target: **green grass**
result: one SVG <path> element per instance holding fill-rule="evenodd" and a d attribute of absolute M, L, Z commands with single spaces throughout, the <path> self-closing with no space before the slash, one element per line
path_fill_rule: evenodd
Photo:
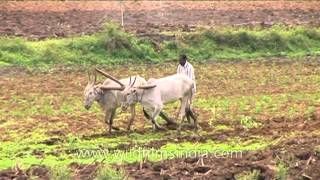
<path fill-rule="evenodd" d="M 238 60 L 252 58 L 281 56 L 298 57 L 309 55 L 316 55 L 320 54 L 320 30 L 315 28 L 293 27 L 276 26 L 266 29 L 229 28 L 204 30 L 200 29 L 193 33 L 167 32 L 178 36 L 177 41 L 165 41 L 156 46 L 150 39 L 146 38 L 142 39 L 121 30 L 118 26 L 111 24 L 106 24 L 103 32 L 88 36 L 86 36 L 57 39 L 50 39 L 39 41 L 30 41 L 20 38 L 10 38 L 6 37 L 0 38 L 0 67 L 7 66 L 24 66 L 29 67 L 48 68 L 54 66 L 64 66 L 79 65 L 84 66 L 100 64 L 108 65 L 134 63 L 134 64 L 166 62 L 177 58 L 180 53 L 186 53 L 190 57 L 191 61 L 203 62 L 210 61 L 220 61 L 236 59 Z"/>
<path fill-rule="evenodd" d="M 212 121 L 221 119 L 233 121 L 238 121 L 246 128 L 254 128 L 259 127 L 259 123 L 255 122 L 255 119 L 260 119 L 264 116 L 270 118 L 274 118 L 287 117 L 290 119 L 292 119 L 303 116 L 304 117 L 308 117 L 314 113 L 316 107 L 319 105 L 320 95 L 319 93 L 293 93 L 289 94 L 285 93 L 279 93 L 281 94 L 263 95 L 233 96 L 224 97 L 204 98 L 197 98 L 194 102 L 194 106 L 199 107 L 205 110 L 212 112 Z"/>
<path fill-rule="evenodd" d="M 109 179 L 116 180 L 121 180 L 125 179 L 125 171 L 121 169 L 119 170 L 114 170 L 110 167 L 105 165 L 106 166 L 101 167 L 98 171 L 97 176 L 94 178 L 97 180 L 111 180 Z"/>
<path fill-rule="evenodd" d="M 105 165 L 133 162 L 138 162 L 145 159 L 152 161 L 182 157 L 198 154 L 220 157 L 227 155 L 239 155 L 248 151 L 254 151 L 264 149 L 285 139 L 303 136 L 319 135 L 319 131 L 289 130 L 280 134 L 250 134 L 250 128 L 264 128 L 264 123 L 273 118 L 283 117 L 286 123 L 298 117 L 306 120 L 317 112 L 320 102 L 320 70 L 318 62 L 301 61 L 283 62 L 255 62 L 225 63 L 215 63 L 203 65 L 199 63 L 194 64 L 197 75 L 198 90 L 193 105 L 195 111 L 199 116 L 199 124 L 203 129 L 195 133 L 184 128 L 180 136 L 173 130 L 161 132 L 152 132 L 151 123 L 143 118 L 140 105 L 137 110 L 137 118 L 133 126 L 135 131 L 127 134 L 119 133 L 112 136 L 107 136 L 102 112 L 96 102 L 89 111 L 84 109 L 82 91 L 86 83 L 86 75 L 76 72 L 49 73 L 44 76 L 37 74 L 33 75 L 2 77 L 7 86 L 1 87 L 0 110 L 0 170 L 20 164 L 24 170 L 34 164 L 50 167 L 56 174 L 53 179 L 68 177 L 55 167 L 67 167 L 70 163 L 91 164 L 95 162 Z M 165 70 L 159 65 L 148 65 L 131 68 L 123 67 L 113 68 L 112 73 L 117 77 L 122 77 L 128 74 L 139 74 L 147 78 L 152 77 L 160 77 L 175 71 L 176 64 L 167 64 Z M 123 177 L 123 172 L 104 167 L 98 173 L 100 178 L 115 176 Z M 129 112 L 119 113 L 115 120 L 115 125 L 123 130 L 126 126 Z M 175 109 L 180 103 L 173 103 L 165 107 L 165 111 L 172 118 L 175 114 Z M 279 178 L 286 177 L 286 167 L 278 163 L 277 168 Z M 229 131 L 237 130 L 239 124 L 243 127 L 245 132 L 238 135 L 232 133 L 228 135 Z M 259 172 L 249 171 L 244 174 L 244 178 L 256 177 Z M 52 145 L 44 143 L 53 139 L 59 139 Z M 315 150 L 318 157 L 320 150 L 318 146 Z M 144 151 L 145 155 L 140 153 Z"/>
<path fill-rule="evenodd" d="M 134 147 L 124 150 L 116 150 L 108 149 L 108 138 L 103 139 L 83 140 L 78 139 L 76 143 L 64 142 L 59 143 L 56 145 L 47 145 L 37 143 L 36 140 L 27 141 L 11 142 L 4 143 L 2 148 L 0 150 L 1 154 L 0 158 L 1 162 L 0 169 L 12 167 L 17 163 L 22 163 L 22 168 L 26 168 L 34 164 L 44 164 L 50 167 L 65 166 L 73 162 L 87 164 L 94 161 L 108 163 L 108 164 L 131 163 L 147 159 L 151 161 L 156 161 L 181 157 L 188 157 L 202 154 L 207 156 L 211 154 L 220 157 L 228 158 L 229 156 L 236 157 L 241 156 L 247 151 L 253 151 L 262 149 L 274 142 L 267 139 L 259 139 L 247 141 L 243 141 L 237 138 L 229 140 L 223 143 L 208 140 L 207 142 L 199 143 L 192 143 L 188 142 L 178 143 L 168 143 L 159 148 L 148 148 Z M 43 152 L 44 157 L 39 158 L 38 155 L 34 154 L 35 150 Z M 120 138 L 110 138 L 109 140 L 115 141 Z M 54 155 L 52 154 L 58 151 L 58 155 Z M 119 145 L 124 141 L 118 141 Z M 128 138 L 126 141 L 131 142 Z"/>
<path fill-rule="evenodd" d="M 71 173 L 68 167 L 66 166 L 55 166 L 51 167 L 49 172 L 50 172 L 49 176 L 51 179 L 60 180 L 67 180 L 71 179 Z"/>
<path fill-rule="evenodd" d="M 277 179 L 280 180 L 286 180 L 288 175 L 288 172 L 289 168 L 287 164 L 286 166 L 286 164 L 282 162 L 278 162 L 277 167 Z"/>
<path fill-rule="evenodd" d="M 235 176 L 235 179 L 238 180 L 259 180 L 260 174 L 261 174 L 259 170 L 252 170 L 254 171 L 247 172 L 243 172 Z"/>

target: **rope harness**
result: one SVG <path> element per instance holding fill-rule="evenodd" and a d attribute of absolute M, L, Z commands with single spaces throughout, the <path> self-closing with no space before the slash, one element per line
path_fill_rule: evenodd
<path fill-rule="evenodd" d="M 145 89 L 143 89 L 142 94 L 140 98 L 140 101 L 139 99 L 138 94 L 139 93 L 135 92 L 136 100 L 137 102 L 141 102 L 144 94 Z"/>

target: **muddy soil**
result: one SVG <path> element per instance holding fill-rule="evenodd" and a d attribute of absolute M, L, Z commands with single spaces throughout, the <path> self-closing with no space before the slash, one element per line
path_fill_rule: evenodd
<path fill-rule="evenodd" d="M 231 154 L 231 156 L 224 156 L 220 154 L 206 154 L 202 157 L 196 157 L 180 158 L 158 162 L 140 162 L 122 166 L 114 166 L 114 168 L 124 168 L 130 177 L 137 179 L 156 179 L 160 177 L 164 179 L 233 179 L 238 176 L 256 170 L 260 172 L 260 179 L 272 179 L 277 178 L 279 162 L 284 163 L 288 168 L 288 178 L 295 179 L 305 179 L 310 177 L 316 179 L 320 179 L 320 172 L 315 170 L 320 168 L 320 157 L 319 153 L 320 141 L 319 135 L 312 133 L 320 129 L 320 111 L 317 111 L 309 117 L 302 117 L 294 119 L 278 118 L 265 120 L 261 127 L 246 130 L 235 122 L 225 121 L 221 120 L 216 124 L 222 124 L 234 127 L 232 130 L 216 131 L 212 129 L 202 129 L 208 133 L 202 136 L 184 136 L 164 139 L 160 141 L 152 141 L 146 144 L 139 144 L 139 147 L 146 147 L 158 149 L 169 142 L 204 142 L 210 139 L 217 141 L 223 141 L 236 136 L 248 140 L 255 136 L 262 136 L 273 139 L 281 139 L 280 141 L 264 150 L 260 151 L 249 151 L 238 154 Z M 47 167 L 34 165 L 24 171 L 17 167 L 0 171 L 0 179 L 25 179 L 36 176 L 42 179 L 49 179 L 49 171 Z M 72 176 L 76 179 L 94 179 L 101 164 L 97 163 L 87 164 L 83 164 L 71 163 Z M 121 145 L 115 149 L 122 150 L 129 149 L 138 144 L 131 144 L 127 145 Z M 286 136 L 287 132 L 297 133 L 297 136 L 293 138 L 281 138 L 281 136 Z M 53 134 L 59 134 L 63 132 L 50 132 Z M 146 131 L 136 132 L 143 134 Z M 203 126 L 209 126 L 205 124 L 200 124 Z M 96 138 L 94 136 L 86 138 Z M 52 143 L 50 141 L 43 143 Z"/>
<path fill-rule="evenodd" d="M 4 170 L 0 171 L 0 180 L 9 180 L 13 179 L 26 180 L 31 178 L 35 178 L 43 180 L 46 180 L 53 179 L 51 174 L 50 176 L 50 170 L 48 167 L 37 165 L 32 165 L 31 167 L 26 170 L 23 170 L 17 166 L 18 167 L 11 168 Z M 90 180 L 95 178 L 93 177 L 96 177 L 97 170 L 101 167 L 101 164 L 97 163 L 85 164 L 71 163 L 69 166 L 71 170 L 71 174 L 72 179 L 79 180 Z"/>
<path fill-rule="evenodd" d="M 125 166 L 128 174 L 134 178 L 145 179 L 152 179 L 161 177 L 161 179 L 235 179 L 236 177 L 256 170 L 260 172 L 259 179 L 274 179 L 278 177 L 279 163 L 284 163 L 288 168 L 288 179 L 306 179 L 311 178 L 316 179 L 320 179 L 320 172 L 315 170 L 320 168 L 320 159 L 319 150 L 320 140 L 319 135 L 309 135 L 313 132 L 320 128 L 320 112 L 318 111 L 308 118 L 299 118 L 295 119 L 277 118 L 269 120 L 265 120 L 262 127 L 246 130 L 240 126 L 229 121 L 220 121 L 219 123 L 229 125 L 233 124 L 235 128 L 234 130 L 213 133 L 200 137 L 179 137 L 175 140 L 167 140 L 173 142 L 182 142 L 186 141 L 193 142 L 205 141 L 211 139 L 217 141 L 222 141 L 237 136 L 243 139 L 252 139 L 253 136 L 261 136 L 273 139 L 280 138 L 280 142 L 273 145 L 262 151 L 250 151 L 239 154 L 232 154 L 229 156 L 224 156 L 218 153 L 210 154 L 206 154 L 202 157 L 197 157 L 181 158 L 154 163 L 148 162 L 140 162 Z M 303 134 L 293 138 L 281 138 L 288 132 Z M 150 147 L 160 147 L 168 142 L 164 141 L 157 142 L 150 142 Z"/>
<path fill-rule="evenodd" d="M 181 158 L 152 163 L 147 161 L 121 166 L 115 166 L 115 168 L 124 168 L 130 177 L 136 179 L 223 179 L 234 179 L 239 176 L 256 170 L 260 172 L 259 179 L 274 179 L 278 177 L 278 170 L 280 162 L 285 164 L 288 168 L 287 179 L 320 179 L 320 172 L 316 170 L 320 168 L 320 157 L 319 152 L 315 150 L 315 147 L 320 145 L 320 140 L 318 136 L 312 136 L 308 137 L 297 137 L 286 140 L 263 151 L 250 152 L 250 151 L 231 156 L 226 156 L 219 154 L 205 154 L 204 156 Z M 49 171 L 46 167 L 35 165 L 24 171 L 17 167 L 0 171 L 0 180 L 19 179 L 27 179 L 31 177 L 37 177 L 43 179 L 49 179 Z M 97 171 L 100 166 L 96 163 L 86 165 L 73 163 L 70 166 L 72 170 L 74 179 L 93 179 L 96 175 Z"/>
<path fill-rule="evenodd" d="M 0 2 L 0 35 L 29 37 L 31 39 L 40 39 L 50 37 L 63 37 L 78 34 L 91 34 L 100 30 L 102 24 L 106 21 L 110 21 L 121 22 L 121 6 L 124 10 L 124 26 L 126 30 L 144 36 L 152 36 L 162 31 L 182 29 L 184 31 L 192 31 L 197 25 L 214 27 L 229 26 L 254 26 L 259 25 L 267 27 L 279 23 L 290 25 L 320 26 L 320 2 L 314 1 L 303 2 L 287 1 L 232 1 L 212 2 L 206 1 L 202 2 L 186 1 L 144 1 L 140 2 L 128 1 L 121 4 L 116 1 L 105 1 L 101 2 L 93 1 L 56 2 L 50 1 L 37 1 L 33 2 L 29 1 L 17 2 L 12 1 L 8 2 Z"/>
<path fill-rule="evenodd" d="M 289 167 L 287 179 L 306 179 L 311 178 L 316 179 L 320 179 L 320 172 L 316 170 L 320 168 L 320 156 L 315 150 L 315 146 L 320 145 L 320 139 L 316 136 L 311 137 L 298 137 L 284 141 L 279 144 L 262 151 L 252 152 L 244 152 L 243 154 L 236 156 L 221 156 L 221 154 L 213 154 L 205 155 L 202 157 L 193 157 L 168 160 L 153 163 L 145 162 L 136 163 L 125 166 L 127 173 L 134 178 L 139 179 L 167 179 L 235 179 L 236 177 L 255 170 L 260 171 L 259 179 L 275 179 L 278 175 L 278 168 L 280 161 Z"/>
<path fill-rule="evenodd" d="M 9 180 L 13 179 L 26 180 L 31 178 L 29 177 L 36 177 L 43 180 L 49 180 L 49 170 L 47 167 L 38 165 L 34 165 L 32 166 L 26 170 L 25 171 L 20 168 L 21 167 L 16 166 L 16 167 L 0 171 L 0 180 Z"/>
<path fill-rule="evenodd" d="M 279 140 L 277 144 L 273 145 L 262 151 L 250 152 L 245 152 L 241 158 L 202 158 L 183 158 L 153 163 L 147 162 L 130 164 L 114 168 L 125 168 L 129 175 L 136 179 L 145 178 L 162 179 L 189 179 L 193 178 L 204 179 L 232 179 L 241 173 L 256 170 L 261 171 L 261 179 L 272 179 L 277 176 L 278 162 L 284 162 L 289 168 L 288 172 L 291 179 L 309 179 L 307 178 L 319 179 L 319 171 L 320 165 L 319 160 L 320 136 L 319 132 L 320 126 L 320 108 L 314 103 L 315 113 L 307 117 L 303 116 L 292 119 L 286 117 L 270 118 L 266 116 L 260 119 L 253 119 L 262 125 L 256 128 L 246 129 L 236 120 L 227 120 L 221 119 L 214 121 L 211 127 L 207 120 L 212 116 L 211 112 L 199 109 L 195 111 L 202 115 L 199 122 L 203 132 L 201 136 L 191 132 L 191 127 L 186 126 L 182 129 L 188 131 L 188 135 L 176 136 L 172 135 L 173 130 L 168 130 L 163 139 L 139 144 L 121 144 L 115 149 L 124 150 L 136 146 L 156 149 L 170 142 L 203 142 L 209 140 L 224 142 L 230 138 L 238 137 L 244 140 L 255 140 L 255 137 L 264 137 L 270 140 Z M 20 95 L 27 100 L 30 93 L 49 93 L 55 95 L 59 92 L 69 96 L 82 96 L 82 90 L 86 83 L 86 77 L 81 72 L 71 73 L 65 76 L 65 72 L 60 72 L 44 75 L 39 72 L 38 77 L 18 69 L 12 69 L 13 74 L 8 74 L 9 70 L 3 71 L 0 84 L 6 88 L 1 98 L 4 100 L 9 99 L 14 95 Z M 32 131 L 34 127 L 43 129 L 57 122 L 67 122 L 67 128 L 49 130 L 46 134 L 54 136 L 40 143 L 48 145 L 53 145 L 65 140 L 66 133 L 82 134 L 84 139 L 92 139 L 100 137 L 116 137 L 128 133 L 123 130 L 107 136 L 104 129 L 105 125 L 98 116 L 84 113 L 78 116 L 71 116 L 63 115 L 59 116 L 35 115 L 34 121 L 27 124 L 20 124 L 15 127 L 1 128 L 2 140 L 6 139 L 6 131 L 11 128 L 17 129 L 28 136 L 28 131 Z M 21 179 L 33 176 L 40 176 L 44 179 L 49 177 L 47 167 L 35 165 L 26 170 L 22 170 L 18 167 L 0 171 L 0 179 Z M 73 171 L 73 175 L 79 179 L 93 179 L 98 169 L 98 164 L 81 165 L 73 163 L 69 165 Z M 136 130 L 132 132 L 143 134 L 151 132 L 151 127 L 142 128 L 148 123 L 140 113 L 135 124 Z M 200 88 L 203 94 L 229 96 L 239 92 L 237 88 L 223 89 L 217 89 L 212 93 L 208 93 L 205 88 Z M 292 86 L 291 90 L 298 92 L 317 92 L 318 87 L 306 85 L 302 88 Z M 280 93 L 271 91 L 272 87 L 264 87 L 260 90 L 258 85 L 255 90 L 255 94 L 272 93 Z M 308 67 L 303 73 L 313 75 L 318 72 L 317 65 L 312 68 Z M 115 124 L 122 129 L 126 127 L 126 118 Z M 155 70 L 154 69 L 143 73 L 161 76 L 161 72 Z M 127 69 L 114 70 L 116 76 L 121 77 Z M 214 127 L 218 125 L 224 125 L 230 128 L 225 130 L 218 130 Z M 33 155 L 40 157 L 46 154 L 41 151 L 34 151 Z M 199 82 L 207 87 L 209 83 L 200 77 Z M 205 70 L 212 72 L 218 67 L 214 66 L 214 68 Z M 292 70 L 288 70 L 278 75 L 284 75 Z M 13 103 L 9 108 L 14 108 L 18 104 Z M 245 74 L 242 78 L 251 79 Z M 174 72 L 175 66 L 170 66 Z M 271 73 L 265 73 L 266 77 Z M 219 74 L 212 77 L 217 78 Z M 60 104 L 54 101 L 53 104 Z M 289 91 L 281 90 L 287 93 Z"/>

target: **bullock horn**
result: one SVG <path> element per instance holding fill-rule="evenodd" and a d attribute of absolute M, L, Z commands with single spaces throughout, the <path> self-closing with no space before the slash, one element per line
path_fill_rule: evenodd
<path fill-rule="evenodd" d="M 140 89 L 149 89 L 154 88 L 158 85 L 152 84 L 154 85 L 144 85 L 137 87 Z"/>
<path fill-rule="evenodd" d="M 90 83 L 91 79 L 90 72 L 89 71 L 87 72 L 88 76 L 88 83 Z"/>
<path fill-rule="evenodd" d="M 94 72 L 94 80 L 93 84 L 96 84 L 97 76 L 96 72 Z"/>
<path fill-rule="evenodd" d="M 114 77 L 103 71 L 97 68 L 95 68 L 96 70 L 97 71 L 108 78 L 109 78 L 117 83 L 121 86 L 123 87 L 126 86 Z"/>
<path fill-rule="evenodd" d="M 131 84 L 131 75 L 129 81 L 129 87 Z"/>
<path fill-rule="evenodd" d="M 132 88 L 134 84 L 135 84 L 136 80 L 137 77 L 135 75 L 135 78 L 132 84 L 131 85 Z"/>
<path fill-rule="evenodd" d="M 99 88 L 103 90 L 120 90 L 121 91 L 125 89 L 122 87 L 118 87 L 104 86 L 100 86 Z"/>

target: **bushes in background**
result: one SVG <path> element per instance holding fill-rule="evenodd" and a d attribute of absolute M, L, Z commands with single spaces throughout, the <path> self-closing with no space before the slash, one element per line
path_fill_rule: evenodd
<path fill-rule="evenodd" d="M 301 56 L 320 53 L 320 30 L 313 28 L 276 26 L 267 29 L 229 28 L 220 29 L 216 30 L 212 29 L 199 30 L 191 33 L 171 32 L 177 34 L 178 38 L 175 40 L 166 41 L 156 44 L 151 40 L 147 38 L 139 38 L 131 34 L 125 32 L 118 26 L 110 23 L 105 25 L 104 30 L 94 35 L 90 35 L 60 39 L 51 39 L 40 41 L 30 41 L 20 38 L 12 38 L 6 37 L 0 38 L 0 66 L 17 66 L 40 67 L 49 67 L 53 65 L 83 65 L 106 64 L 143 63 L 157 63 L 169 60 L 176 59 L 180 53 L 187 53 L 192 61 L 219 61 L 225 59 L 241 59 L 276 56 Z"/>

